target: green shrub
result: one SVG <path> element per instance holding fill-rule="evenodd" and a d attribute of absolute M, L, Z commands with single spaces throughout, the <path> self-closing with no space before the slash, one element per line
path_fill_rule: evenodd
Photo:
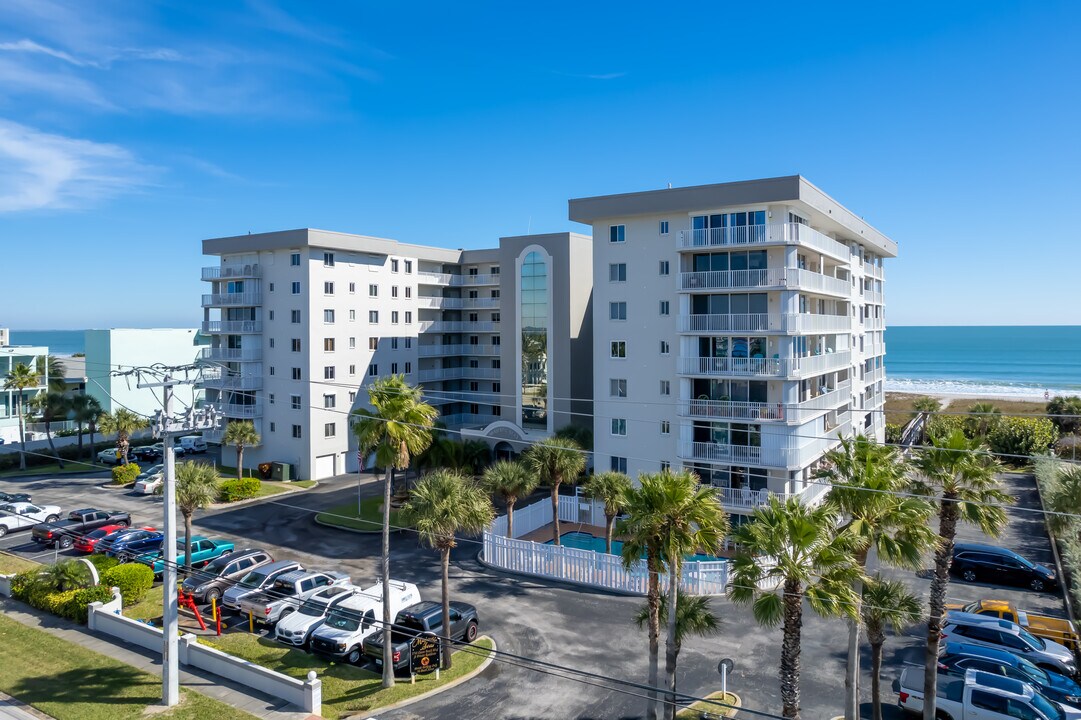
<path fill-rule="evenodd" d="M 1026 417 L 1003 417 L 995 423 L 988 434 L 987 442 L 993 452 L 1002 454 L 1030 456 L 1045 453 L 1057 439 L 1057 433 L 1054 425 L 1048 418 Z M 1016 465 L 1025 463 L 1021 458 L 1005 458 L 1010 463 Z"/>
<path fill-rule="evenodd" d="M 101 574 L 100 585 L 107 587 L 117 587 L 121 593 L 124 605 L 130 605 L 140 601 L 153 585 L 154 577 L 153 570 L 148 566 L 138 563 L 126 563 L 115 566 Z"/>
<path fill-rule="evenodd" d="M 1053 416 L 1051 419 L 1062 434 L 1069 434 L 1081 431 L 1081 397 L 1075 396 L 1062 396 L 1052 399 L 1046 406 L 1047 413 Z"/>
<path fill-rule="evenodd" d="M 891 423 L 886 423 L 885 428 L 885 442 L 888 444 L 897 444 L 901 442 L 904 427 L 902 425 Z"/>
<path fill-rule="evenodd" d="M 85 558 L 94 565 L 100 575 L 109 570 L 121 564 L 118 558 L 107 556 L 99 553 L 95 553 Z"/>
<path fill-rule="evenodd" d="M 222 502 L 231 502 L 253 498 L 258 494 L 261 488 L 261 481 L 257 478 L 243 478 L 223 481 L 220 485 L 220 498 Z"/>
<path fill-rule="evenodd" d="M 928 438 L 942 438 L 949 437 L 956 430 L 960 430 L 965 431 L 964 417 L 959 415 L 952 415 L 932 414 L 928 419 L 926 426 L 926 434 Z"/>
<path fill-rule="evenodd" d="M 61 610 L 60 614 L 64 617 L 83 624 L 87 623 L 88 605 L 93 602 L 107 602 L 112 599 L 111 587 L 99 585 L 99 586 L 75 590 Z"/>
<path fill-rule="evenodd" d="M 12 582 L 12 593 L 14 598 L 41 610 L 82 623 L 87 621 L 87 604 L 97 601 L 105 602 L 113 598 L 110 587 L 102 585 L 92 587 L 58 591 L 51 587 L 42 573 L 37 570 L 30 570 L 16 575 Z"/>
<path fill-rule="evenodd" d="M 130 461 L 128 464 L 114 466 L 111 471 L 114 484 L 121 485 L 127 485 L 135 482 L 136 478 L 140 473 L 141 469 L 139 465 Z"/>

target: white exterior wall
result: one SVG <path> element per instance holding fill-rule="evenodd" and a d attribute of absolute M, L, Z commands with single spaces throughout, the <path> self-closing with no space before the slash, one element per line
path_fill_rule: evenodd
<path fill-rule="evenodd" d="M 135 377 L 111 377 L 110 371 L 161 364 L 172 366 L 189 365 L 196 362 L 201 346 L 196 344 L 198 331 L 194 328 L 177 329 L 116 329 L 86 330 L 85 337 L 86 394 L 97 398 L 105 412 L 113 412 L 119 408 L 124 407 L 144 416 L 151 416 L 161 409 L 161 389 L 139 389 Z M 202 394 L 192 385 L 178 385 L 174 390 L 176 409 L 193 404 Z"/>
<path fill-rule="evenodd" d="M 32 368 L 36 368 L 37 358 L 48 355 L 48 348 L 43 346 L 6 346 L 0 343 L 0 379 L 6 378 L 13 368 L 20 364 L 26 364 Z M 18 422 L 17 392 L 10 390 L 4 390 L 0 382 L 0 439 L 7 443 L 15 443 L 19 441 Z M 47 390 L 48 376 L 43 374 L 37 387 L 25 390 L 23 394 L 23 408 L 36 395 Z"/>

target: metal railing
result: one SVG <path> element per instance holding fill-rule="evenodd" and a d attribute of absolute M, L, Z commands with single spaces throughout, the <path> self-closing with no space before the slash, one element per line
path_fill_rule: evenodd
<path fill-rule="evenodd" d="M 722 505 L 728 508 L 750 510 L 766 505 L 771 497 L 776 497 L 782 500 L 786 500 L 793 497 L 798 498 L 804 505 L 814 505 L 832 489 L 825 483 L 817 483 L 808 485 L 801 490 L 793 493 L 781 492 L 765 489 L 753 490 L 749 487 L 735 488 L 715 487 L 714 490 Z"/>
<path fill-rule="evenodd" d="M 211 374 L 209 370 L 204 370 L 201 382 L 202 387 L 210 389 L 241 391 L 251 391 L 263 389 L 263 377 L 259 375 L 233 375 L 226 373 Z"/>
<path fill-rule="evenodd" d="M 460 379 L 478 379 L 499 380 L 501 376 L 501 370 L 497 368 L 480 368 L 459 367 L 455 368 L 446 368 L 426 369 L 417 371 L 417 382 L 427 382 Z"/>
<path fill-rule="evenodd" d="M 423 332 L 499 332 L 501 323 L 489 321 L 425 321 L 420 324 L 419 330 Z"/>
<path fill-rule="evenodd" d="M 750 314 L 702 314 L 680 315 L 678 324 L 680 333 L 743 333 L 770 332 L 804 334 L 827 332 L 847 332 L 851 330 L 853 320 L 848 315 L 834 315 L 801 313 L 785 314 L 754 313 Z"/>
<path fill-rule="evenodd" d="M 443 285 L 449 285 L 453 276 L 448 273 L 440 273 L 428 271 L 418 271 L 416 275 L 420 284 Z"/>
<path fill-rule="evenodd" d="M 253 278 L 261 276 L 261 266 L 256 263 L 248 263 L 244 264 L 226 264 L 215 266 L 203 267 L 201 273 L 201 279 L 205 281 L 239 278 Z"/>
<path fill-rule="evenodd" d="M 756 225 L 688 230 L 680 232 L 679 248 L 691 250 L 714 247 L 761 245 L 799 245 L 811 248 L 847 262 L 851 259 L 848 246 L 806 225 L 795 223 L 769 223 L 764 225 Z"/>
<path fill-rule="evenodd" d="M 260 347 L 248 348 L 241 348 L 205 347 L 200 350 L 200 355 L 201 359 L 214 361 L 231 362 L 237 361 L 242 362 L 249 362 L 260 361 L 262 358 L 262 351 Z"/>
<path fill-rule="evenodd" d="M 851 297 L 852 287 L 848 281 L 804 269 L 794 268 L 767 268 L 769 269 L 687 272 L 680 273 L 679 290 L 684 291 L 741 288 L 784 289 L 800 289 L 817 293 Z"/>
<path fill-rule="evenodd" d="M 500 356 L 502 347 L 498 345 L 487 345 L 455 344 L 451 345 L 434 344 L 418 346 L 418 356 L 423 357 L 473 356 Z"/>
<path fill-rule="evenodd" d="M 847 368 L 851 362 L 851 352 L 846 350 L 836 353 L 830 353 L 794 358 L 745 358 L 723 357 L 679 357 L 678 362 L 678 373 L 686 375 L 753 376 L 776 377 L 800 377 Z"/>
<path fill-rule="evenodd" d="M 217 320 L 215 321 L 205 321 L 201 323 L 201 328 L 204 333 L 213 334 L 239 334 L 262 333 L 262 321 L 258 320 L 245 320 L 239 321 Z"/>
<path fill-rule="evenodd" d="M 464 274 L 451 275 L 450 286 L 457 286 L 496 285 L 500 284 L 501 275 L 497 274 L 478 274 L 474 275 Z"/>
<path fill-rule="evenodd" d="M 258 291 L 250 292 L 222 293 L 202 294 L 202 307 L 229 306 L 257 306 L 262 304 L 262 294 Z"/>
<path fill-rule="evenodd" d="M 224 416 L 236 418 L 248 418 L 261 417 L 263 413 L 263 408 L 261 403 L 250 404 L 220 403 L 217 406 Z"/>

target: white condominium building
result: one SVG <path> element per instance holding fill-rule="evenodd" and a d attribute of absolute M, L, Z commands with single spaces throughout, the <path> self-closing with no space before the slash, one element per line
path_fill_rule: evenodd
<path fill-rule="evenodd" d="M 29 402 L 39 394 L 47 391 L 49 380 L 47 372 L 47 363 L 41 363 L 39 359 L 48 357 L 48 348 L 43 346 L 11 346 L 6 344 L 7 334 L 4 330 L 3 337 L 4 343 L 0 345 L 0 443 L 14 443 L 19 441 L 19 412 L 20 406 L 25 414 L 29 410 Z M 19 391 L 3 388 L 3 381 L 20 363 L 33 369 L 42 371 L 36 386 Z"/>
<path fill-rule="evenodd" d="M 786 177 L 570 200 L 570 219 L 593 226 L 594 247 L 594 438 L 597 468 L 627 471 L 631 476 L 668 467 L 691 469 L 714 487 L 736 522 L 772 494 L 818 501 L 829 488 L 811 478 L 824 453 L 839 443 L 838 437 L 861 433 L 883 440 L 884 321 L 883 259 L 896 257 L 896 244 L 800 176 Z"/>
<path fill-rule="evenodd" d="M 427 402 L 439 406 L 446 427 L 488 441 L 498 453 L 515 451 L 571 422 L 589 424 L 592 410 L 590 295 L 592 280 L 592 250 L 590 237 L 567 233 L 501 238 L 497 248 L 466 251 L 399 243 L 393 240 L 309 229 L 204 240 L 203 254 L 220 257 L 219 264 L 202 269 L 211 291 L 203 297 L 203 331 L 213 337 L 202 356 L 211 366 L 204 382 L 207 402 L 217 404 L 228 419 L 252 419 L 263 443 L 244 455 L 248 465 L 272 461 L 292 463 L 299 478 L 321 478 L 357 470 L 356 443 L 350 430 L 349 411 L 366 403 L 368 383 L 383 375 L 404 374 L 408 382 L 423 385 Z M 225 448 L 225 461 L 233 461 L 231 449 Z M 208 439 L 220 440 L 222 429 Z"/>

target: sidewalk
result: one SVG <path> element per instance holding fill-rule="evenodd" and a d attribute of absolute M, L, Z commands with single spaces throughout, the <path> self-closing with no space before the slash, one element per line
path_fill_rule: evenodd
<path fill-rule="evenodd" d="M 161 675 L 161 656 L 142 649 L 119 645 L 89 631 L 86 627 L 58 617 L 44 613 L 7 598 L 0 598 L 0 610 L 8 617 L 25 625 L 43 630 L 64 640 L 77 644 L 154 675 Z M 279 699 L 202 672 L 192 672 L 180 666 L 180 685 L 233 706 L 265 720 L 305 720 L 310 716 Z M 0 699 L 0 719 L 10 717 L 25 720 L 25 714 L 19 715 L 18 710 Z"/>

